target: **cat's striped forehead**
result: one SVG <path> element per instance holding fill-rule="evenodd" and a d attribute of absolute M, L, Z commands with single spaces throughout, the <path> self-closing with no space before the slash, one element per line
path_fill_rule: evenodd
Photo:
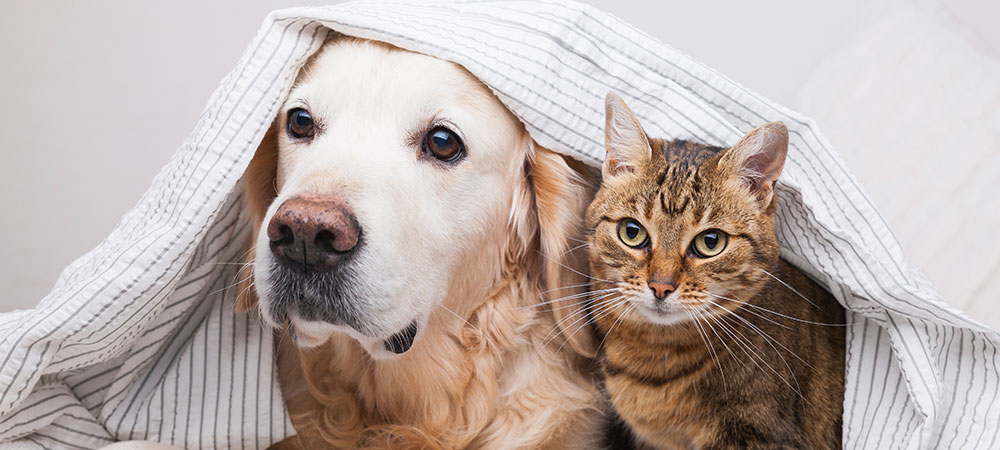
<path fill-rule="evenodd" d="M 705 162 L 722 152 L 723 148 L 710 146 L 694 142 L 679 140 L 672 141 L 654 140 L 651 143 L 664 158 L 666 164 L 660 167 L 654 185 L 647 188 L 657 190 L 659 202 L 663 212 L 669 216 L 678 216 L 687 212 L 690 207 L 701 209 L 697 201 L 704 190 L 706 181 L 701 169 Z M 696 212 L 696 217 L 701 214 Z"/>
<path fill-rule="evenodd" d="M 657 139 L 653 139 L 651 143 L 665 158 L 668 166 L 672 167 L 681 172 L 691 170 L 695 170 L 708 160 L 725 150 L 724 148 L 711 146 L 695 142 L 683 140 L 677 140 L 669 141 Z"/>

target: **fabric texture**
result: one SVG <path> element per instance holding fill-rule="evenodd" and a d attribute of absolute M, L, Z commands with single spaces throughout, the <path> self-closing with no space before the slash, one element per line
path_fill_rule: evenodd
<path fill-rule="evenodd" d="M 411 3 L 403 1 L 378 1 L 282 10 L 270 14 L 244 55 L 212 96 L 194 131 L 154 180 L 150 189 L 98 247 L 69 266 L 36 309 L 0 315 L 0 440 L 22 448 L 90 448 L 119 439 L 147 439 L 190 448 L 262 448 L 292 433 L 276 382 L 271 337 L 251 315 L 233 313 L 238 258 L 246 249 L 250 223 L 241 207 L 240 177 L 301 67 L 332 31 L 377 40 L 459 63 L 484 82 L 521 119 L 539 144 L 596 166 L 603 158 L 603 97 L 611 89 L 623 95 L 652 136 L 694 139 L 717 145 L 731 144 L 756 125 L 780 119 L 790 128 L 790 150 L 778 190 L 779 236 L 784 257 L 825 285 L 849 311 L 844 435 L 847 448 L 997 448 L 998 442 L 1000 367 L 997 356 L 1000 335 L 948 306 L 924 277 L 907 262 L 885 220 L 811 120 L 773 103 L 613 17 L 581 3 L 545 0 L 538 2 Z"/>

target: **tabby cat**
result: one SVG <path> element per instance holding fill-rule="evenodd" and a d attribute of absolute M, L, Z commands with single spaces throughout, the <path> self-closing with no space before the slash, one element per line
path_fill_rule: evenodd
<path fill-rule="evenodd" d="M 606 102 L 606 157 L 602 185 L 587 213 L 592 293 L 589 308 L 601 342 L 600 363 L 611 404 L 631 435 L 635 446 L 642 448 L 789 448 L 832 449 L 841 447 L 845 344 L 844 311 L 830 293 L 780 258 L 775 225 L 775 185 L 787 153 L 788 135 L 785 125 L 775 121 L 754 129 L 729 150 L 686 141 L 649 139 L 623 99 L 609 92 Z"/>

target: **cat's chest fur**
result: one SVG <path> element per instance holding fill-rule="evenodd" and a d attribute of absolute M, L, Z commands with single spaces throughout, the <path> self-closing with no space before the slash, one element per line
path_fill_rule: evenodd
<path fill-rule="evenodd" d="M 601 366 L 605 379 L 605 387 L 617 412 L 645 442 L 659 448 L 698 448 L 710 441 L 715 429 L 714 419 L 707 413 L 699 394 L 705 371 L 712 369 L 710 356 L 702 353 L 701 349 L 690 347 L 662 349 L 637 348 L 633 341 L 613 339 L 608 341 L 601 359 Z"/>

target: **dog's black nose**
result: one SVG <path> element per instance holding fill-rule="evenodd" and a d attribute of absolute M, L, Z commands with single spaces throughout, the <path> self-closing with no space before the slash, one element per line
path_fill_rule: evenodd
<path fill-rule="evenodd" d="M 281 264 L 291 269 L 304 271 L 327 272 L 336 268 L 344 258 L 356 248 L 360 238 L 361 230 L 354 216 L 345 203 L 338 198 L 318 195 L 299 195 L 288 199 L 278 208 L 267 227 L 267 233 L 272 253 Z"/>

